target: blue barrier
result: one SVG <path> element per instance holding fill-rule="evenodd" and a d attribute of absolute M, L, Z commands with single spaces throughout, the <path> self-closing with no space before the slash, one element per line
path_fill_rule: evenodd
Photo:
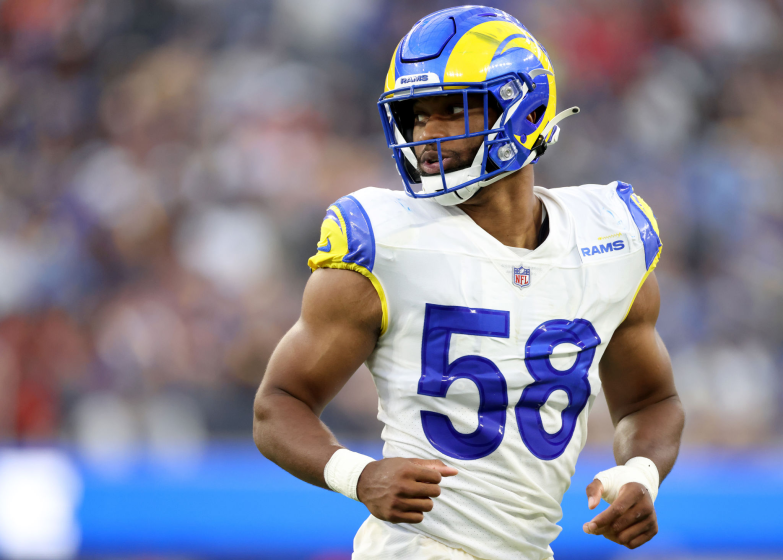
<path fill-rule="evenodd" d="M 214 445 L 199 460 L 176 469 L 151 457 L 138 456 L 123 472 L 106 472 L 74 457 L 84 490 L 77 517 L 81 532 L 81 553 L 90 556 L 138 554 L 283 558 L 349 558 L 353 534 L 368 514 L 364 507 L 341 496 L 300 482 L 260 456 L 250 442 L 246 444 Z M 727 453 L 687 451 L 661 490 L 657 505 L 661 529 L 658 537 L 643 549 L 661 558 L 675 554 L 718 552 L 724 554 L 783 553 L 783 524 L 779 504 L 783 502 L 783 453 Z M 599 537 L 583 534 L 582 524 L 596 514 L 587 509 L 584 489 L 594 473 L 612 464 L 610 455 L 584 454 L 564 502 L 563 531 L 553 545 L 558 560 L 611 558 L 623 555 L 625 550 Z M 362 451 L 378 457 L 380 448 L 374 447 Z"/>

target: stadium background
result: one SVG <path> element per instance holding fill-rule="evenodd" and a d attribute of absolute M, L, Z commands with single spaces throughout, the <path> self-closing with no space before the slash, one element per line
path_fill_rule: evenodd
<path fill-rule="evenodd" d="M 4 558 L 237 558 L 338 560 L 348 558 L 353 533 L 365 515 L 362 506 L 292 479 L 257 454 L 251 440 L 251 402 L 270 352 L 297 315 L 324 208 L 337 198 L 367 185 L 400 189 L 375 108 L 395 42 L 423 15 L 452 4 L 430 0 L 2 0 L 0 8 L 0 436 L 0 554 Z M 611 427 L 604 403 L 597 403 L 590 425 L 590 440 L 565 505 L 564 533 L 553 545 L 558 558 L 783 558 L 783 436 L 783 0 L 532 0 L 491 3 L 514 14 L 546 45 L 557 70 L 561 109 L 577 103 L 584 113 L 565 123 L 561 142 L 536 166 L 537 183 L 548 187 L 629 180 L 656 211 L 665 246 L 658 272 L 663 301 L 659 329 L 670 350 L 687 416 L 683 456 L 659 498 L 661 534 L 634 554 L 579 531 L 589 514 L 582 490 L 592 474 L 610 464 Z M 324 418 L 344 441 L 378 455 L 375 388 L 364 369 L 327 410 Z"/>

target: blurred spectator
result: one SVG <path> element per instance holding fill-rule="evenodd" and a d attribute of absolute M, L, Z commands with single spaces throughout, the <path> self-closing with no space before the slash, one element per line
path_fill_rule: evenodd
<path fill-rule="evenodd" d="M 71 439 L 100 459 L 145 442 L 162 453 L 172 449 L 195 454 L 206 437 L 249 435 L 252 397 L 273 347 L 296 318 L 323 211 L 336 198 L 367 185 L 399 189 L 399 182 L 384 144 L 375 106 L 394 46 L 416 19 L 448 4 L 440 1 L 128 0 L 6 0 L 0 4 L 0 350 L 0 434 L 7 440 Z M 538 183 L 547 186 L 631 181 L 656 211 L 665 246 L 659 272 L 663 301 L 659 328 L 673 355 L 679 385 L 688 413 L 687 437 L 692 444 L 728 445 L 773 444 L 783 425 L 783 157 L 783 38 L 782 3 L 772 0 L 591 0 L 577 3 L 555 0 L 524 4 L 506 1 L 494 4 L 517 15 L 547 47 L 557 68 L 562 106 L 579 104 L 585 112 L 567 124 L 561 143 L 536 167 Z M 377 437 L 376 395 L 364 368 L 324 415 L 341 436 Z M 604 405 L 598 404 L 592 424 L 594 442 L 612 437 Z"/>

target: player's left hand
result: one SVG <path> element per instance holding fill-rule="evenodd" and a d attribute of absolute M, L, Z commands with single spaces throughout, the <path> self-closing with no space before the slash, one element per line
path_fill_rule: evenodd
<path fill-rule="evenodd" d="M 647 489 L 641 484 L 633 482 L 623 485 L 612 505 L 583 526 L 583 530 L 588 534 L 601 535 L 612 541 L 625 546 L 630 549 L 634 549 L 651 540 L 658 532 L 657 517 L 652 499 Z M 594 480 L 587 488 L 588 506 L 591 510 L 596 508 L 600 502 L 603 492 L 603 484 L 598 480 Z"/>

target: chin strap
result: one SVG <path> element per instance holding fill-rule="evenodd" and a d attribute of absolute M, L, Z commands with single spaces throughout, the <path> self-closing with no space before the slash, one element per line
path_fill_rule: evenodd
<path fill-rule="evenodd" d="M 558 123 L 571 116 L 578 114 L 580 111 L 579 107 L 572 107 L 559 113 L 548 123 L 539 136 L 536 142 L 533 146 L 529 155 L 522 167 L 527 165 L 541 157 L 546 151 L 549 145 L 555 144 L 558 141 L 560 130 Z"/>

